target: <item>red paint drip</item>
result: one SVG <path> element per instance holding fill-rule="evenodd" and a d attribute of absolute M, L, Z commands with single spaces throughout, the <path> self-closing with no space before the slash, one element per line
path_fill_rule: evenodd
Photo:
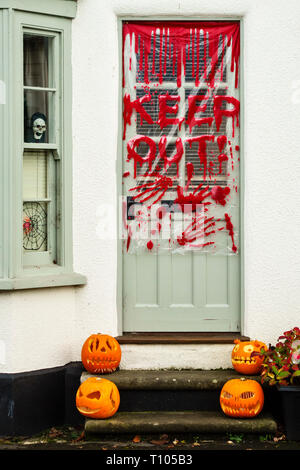
<path fill-rule="evenodd" d="M 147 247 L 150 252 L 153 248 L 153 243 L 150 239 L 147 243 Z"/>
<path fill-rule="evenodd" d="M 140 204 L 152 198 L 157 195 L 156 200 L 151 204 L 154 204 L 161 200 L 164 195 L 168 189 L 172 187 L 173 182 L 172 179 L 163 175 L 160 175 L 156 177 L 155 181 L 151 181 L 141 185 L 131 188 L 130 191 L 135 191 L 139 193 L 132 197 L 135 200 L 139 200 Z"/>
<path fill-rule="evenodd" d="M 165 29 L 164 39 L 165 37 L 164 53 L 164 75 L 166 75 L 167 63 L 167 44 L 168 36 L 166 32 L 166 31 Z"/>
<path fill-rule="evenodd" d="M 196 67 L 196 71 L 195 86 L 198 87 L 199 85 L 199 70 L 200 52 L 200 31 L 198 28 L 196 31 L 196 54 L 197 60 Z"/>
<path fill-rule="evenodd" d="M 187 207 L 191 206 L 192 211 L 196 211 L 198 204 L 208 205 L 212 203 L 208 202 L 203 202 L 208 198 L 210 194 L 209 187 L 207 186 L 202 189 L 202 184 L 200 184 L 193 193 L 184 194 L 184 190 L 181 186 L 177 186 L 176 191 L 177 189 L 177 197 L 174 201 L 174 203 L 179 205 L 183 213 L 186 205 Z"/>
<path fill-rule="evenodd" d="M 159 83 L 161 84 L 163 81 L 162 65 L 162 61 L 163 43 L 163 28 L 160 28 L 160 43 L 159 60 Z"/>
<path fill-rule="evenodd" d="M 177 138 L 176 141 L 176 153 L 170 157 L 167 157 L 166 150 L 167 140 L 166 136 L 162 136 L 158 144 L 160 158 L 163 159 L 164 163 L 164 171 L 167 171 L 169 167 L 173 164 L 176 164 L 177 170 L 177 178 L 179 175 L 179 163 L 182 157 L 184 151 L 182 142 L 181 138 Z"/>
<path fill-rule="evenodd" d="M 127 143 L 128 161 L 132 159 L 134 160 L 134 178 L 136 178 L 137 168 L 137 164 L 138 162 L 141 166 L 147 163 L 150 171 L 152 170 L 152 163 L 155 158 L 156 152 L 156 145 L 154 141 L 150 137 L 142 135 L 137 135 L 128 141 Z M 149 148 L 147 155 L 144 157 L 139 154 L 135 151 L 135 148 L 138 147 L 141 142 L 148 144 Z"/>
<path fill-rule="evenodd" d="M 209 163 L 208 170 L 207 169 L 208 173 L 210 180 L 211 180 L 214 175 L 215 177 L 214 170 L 214 164 L 211 160 Z"/>
<path fill-rule="evenodd" d="M 152 99 L 150 92 L 142 97 L 132 101 L 129 94 L 125 94 L 123 100 L 123 140 L 125 140 L 126 134 L 126 129 L 127 125 L 131 125 L 131 120 L 132 114 L 134 110 L 140 115 L 141 125 L 143 125 L 143 119 L 149 124 L 154 124 L 152 118 L 146 111 L 142 105 L 146 102 L 150 102 Z"/>
<path fill-rule="evenodd" d="M 198 145 L 198 153 L 200 161 L 200 162 L 203 166 L 203 177 L 204 181 L 206 179 L 207 165 L 207 157 L 206 148 L 208 140 L 213 142 L 215 138 L 213 135 L 202 135 L 200 136 L 194 137 L 186 139 L 186 142 L 188 142 L 191 148 L 192 145 L 195 141 Z"/>
<path fill-rule="evenodd" d="M 157 123 L 158 123 L 161 129 L 162 129 L 170 125 L 178 125 L 180 130 L 183 120 L 184 122 L 184 117 L 181 118 L 167 117 L 167 114 L 178 114 L 178 103 L 180 100 L 180 96 L 176 95 L 171 95 L 167 92 L 165 95 L 161 95 L 158 97 L 159 101 L 159 115 Z M 174 101 L 177 103 L 173 106 L 171 106 L 166 103 L 169 101 Z"/>
<path fill-rule="evenodd" d="M 203 243 L 203 238 L 215 233 L 214 226 L 215 228 L 215 222 L 213 217 L 208 218 L 203 215 L 199 216 L 195 217 L 189 226 L 182 232 L 181 236 L 177 237 L 177 241 L 180 246 L 188 245 L 192 247 L 203 247 L 209 245 L 214 244 L 214 242 L 207 242 Z M 193 243 L 200 241 L 201 239 L 202 243 L 196 245 Z"/>
<path fill-rule="evenodd" d="M 223 35 L 222 36 L 222 40 L 221 38 L 222 43 L 222 47 L 221 64 L 221 76 L 220 78 L 222 82 L 223 80 L 224 66 L 224 62 L 225 46 L 225 41 Z"/>
<path fill-rule="evenodd" d="M 123 201 L 122 204 L 122 217 L 123 225 L 125 229 L 128 229 L 127 218 L 127 205 L 126 201 Z"/>
<path fill-rule="evenodd" d="M 187 182 L 185 187 L 185 191 L 187 191 L 189 187 L 191 180 L 194 174 L 194 167 L 193 163 L 189 162 L 186 164 L 187 176 Z"/>
<path fill-rule="evenodd" d="M 192 33 L 192 76 L 194 79 L 195 75 L 195 64 L 194 60 L 195 56 L 195 50 L 194 39 L 194 35 L 196 35 L 196 32 L 193 28 Z"/>
<path fill-rule="evenodd" d="M 158 208 L 156 213 L 156 217 L 160 220 L 165 216 L 167 212 L 165 208 L 166 207 L 161 206 L 163 207 Z"/>
<path fill-rule="evenodd" d="M 144 76 L 145 83 L 148 83 L 148 61 L 151 45 L 151 38 L 155 39 L 156 30 L 158 30 L 160 35 L 159 56 L 159 82 L 162 83 L 164 74 L 166 70 L 166 52 L 167 36 L 169 39 L 169 54 L 172 46 L 173 50 L 172 65 L 174 74 L 177 65 L 177 82 L 178 88 L 181 84 L 182 62 L 185 70 L 184 57 L 187 45 L 190 48 L 191 38 L 192 35 L 192 73 L 195 80 L 195 85 L 198 86 L 199 82 L 199 45 L 201 30 L 203 31 L 204 37 L 204 76 L 209 86 L 214 87 L 215 76 L 217 71 L 218 57 L 218 48 L 221 39 L 222 41 L 222 54 L 224 53 L 226 44 L 231 47 L 231 71 L 235 73 L 235 87 L 238 88 L 240 45 L 240 29 L 238 21 L 212 22 L 165 22 L 137 22 L 129 22 L 123 25 L 123 39 L 122 48 L 124 57 L 124 50 L 126 38 L 129 34 L 131 42 L 133 34 L 135 35 L 135 53 L 140 55 L 139 68 L 144 68 Z M 210 67 L 210 72 L 207 78 L 207 57 L 206 52 L 207 40 L 209 45 Z M 194 40 L 196 40 L 196 74 L 194 61 L 195 61 Z M 221 78 L 223 75 L 224 61 L 221 59 Z M 163 59 L 163 37 L 165 37 L 165 44 L 164 61 Z M 123 60 L 123 87 L 125 84 L 124 69 L 124 58 Z M 131 56 L 132 52 L 130 52 L 129 63 L 131 67 Z"/>
<path fill-rule="evenodd" d="M 230 148 L 231 161 L 232 171 L 234 170 L 234 160 L 232 147 L 231 144 L 229 148 Z"/>
<path fill-rule="evenodd" d="M 197 118 L 196 119 L 195 114 L 201 112 L 205 112 L 207 108 L 207 104 L 205 103 L 199 106 L 198 107 L 197 102 L 207 100 L 209 96 L 197 95 L 192 95 L 188 96 L 188 114 L 187 118 L 186 123 L 189 127 L 190 134 L 191 132 L 193 127 L 196 126 L 200 126 L 203 124 L 207 124 L 210 126 L 212 125 L 214 118 L 212 117 L 201 118 Z"/>
<path fill-rule="evenodd" d="M 215 118 L 216 128 L 218 132 L 222 122 L 223 117 L 228 117 L 232 119 L 232 137 L 234 137 L 235 131 L 235 119 L 236 121 L 236 126 L 239 127 L 239 119 L 240 101 L 235 98 L 230 96 L 214 95 L 214 102 L 213 109 Z M 221 109 L 224 102 L 228 103 L 234 106 L 233 109 Z"/>
<path fill-rule="evenodd" d="M 210 72 L 208 78 L 208 82 L 209 86 L 213 88 L 215 84 L 215 76 L 217 68 L 218 60 L 218 51 L 219 45 L 220 35 L 210 35 L 209 38 L 209 54 L 211 59 L 211 63 Z"/>
<path fill-rule="evenodd" d="M 204 78 L 206 81 L 207 77 L 207 56 L 206 58 L 207 50 L 207 33 L 208 32 L 204 31 Z"/>
<path fill-rule="evenodd" d="M 144 79 L 145 83 L 149 84 L 149 80 L 148 69 L 149 71 L 148 59 L 150 51 L 150 45 L 144 40 L 143 44 L 144 48 Z M 149 50 L 145 49 L 148 47 L 146 46 L 149 46 Z"/>
<path fill-rule="evenodd" d="M 226 198 L 230 193 L 230 188 L 228 187 L 223 188 L 220 186 L 214 186 L 211 190 L 211 194 L 210 192 L 211 197 L 216 203 L 224 206 L 227 203 Z"/>
<path fill-rule="evenodd" d="M 156 29 L 154 29 L 153 32 L 153 54 L 152 71 L 153 76 L 155 73 L 155 63 L 156 47 Z"/>
<path fill-rule="evenodd" d="M 221 135 L 217 137 L 217 141 L 220 153 L 222 153 L 224 147 L 227 141 L 227 136 L 225 135 Z"/>
<path fill-rule="evenodd" d="M 128 234 L 126 248 L 127 252 L 128 252 L 131 241 L 132 231 L 130 226 L 128 226 Z"/>
<path fill-rule="evenodd" d="M 133 69 L 132 68 L 132 35 L 130 35 L 130 55 L 129 66 L 129 70 Z"/>
<path fill-rule="evenodd" d="M 227 229 L 232 240 L 232 250 L 233 252 L 237 252 L 237 248 L 234 242 L 234 228 L 232 223 L 231 220 L 230 216 L 226 213 L 225 212 L 226 229 Z"/>
<path fill-rule="evenodd" d="M 219 165 L 219 173 L 217 174 L 222 174 L 222 163 L 226 161 L 228 161 L 228 156 L 225 154 L 223 153 L 218 155 Z"/>

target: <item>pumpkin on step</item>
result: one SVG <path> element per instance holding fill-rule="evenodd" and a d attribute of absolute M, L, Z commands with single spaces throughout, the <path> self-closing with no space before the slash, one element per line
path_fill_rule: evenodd
<path fill-rule="evenodd" d="M 90 418 L 97 418 L 99 419 L 108 418 L 114 415 L 118 410 L 120 402 L 120 395 L 117 386 L 109 380 L 98 377 L 90 377 L 81 384 L 76 393 L 76 406 L 79 412 L 83 415 Z"/>
<path fill-rule="evenodd" d="M 233 379 L 226 382 L 223 387 L 220 394 L 220 403 L 222 411 L 227 415 L 231 417 L 242 418 L 252 418 L 258 415 L 262 410 L 264 403 L 264 395 L 262 387 L 257 381 L 243 378 L 239 379 Z"/>
<path fill-rule="evenodd" d="M 256 340 L 254 341 L 241 341 L 236 339 L 234 342 L 236 344 L 232 351 L 232 365 L 236 371 L 242 374 L 248 375 L 252 375 L 259 374 L 262 368 L 263 358 L 258 355 L 252 355 L 252 352 L 259 353 L 263 347 L 267 351 L 267 346 L 262 342 Z"/>
<path fill-rule="evenodd" d="M 82 347 L 81 356 L 82 362 L 86 370 L 92 373 L 104 373 L 102 374 L 110 373 L 116 370 L 119 365 L 121 358 L 121 349 L 117 340 L 109 335 L 99 333 L 97 334 L 93 334 L 87 338 Z"/>

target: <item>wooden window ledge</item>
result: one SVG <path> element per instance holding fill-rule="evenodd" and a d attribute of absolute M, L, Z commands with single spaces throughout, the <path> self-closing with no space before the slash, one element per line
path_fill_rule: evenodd
<path fill-rule="evenodd" d="M 125 333 L 121 336 L 115 337 L 120 344 L 233 344 L 234 340 L 238 339 L 241 341 L 249 341 L 249 337 L 244 336 L 239 333 L 226 333 L 220 332 L 205 333 L 178 332 L 174 333 Z"/>

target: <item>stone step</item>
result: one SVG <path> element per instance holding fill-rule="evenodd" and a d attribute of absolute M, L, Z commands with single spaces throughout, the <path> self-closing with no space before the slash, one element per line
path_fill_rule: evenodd
<path fill-rule="evenodd" d="M 119 389 L 121 398 L 119 412 L 170 411 L 184 411 L 189 410 L 202 411 L 217 411 L 220 409 L 219 400 L 220 392 L 225 382 L 231 379 L 241 377 L 235 370 L 211 370 L 207 371 L 199 370 L 161 370 L 157 371 L 145 370 L 132 371 L 124 370 L 120 370 L 113 373 L 95 376 L 108 379 L 115 383 Z M 264 411 L 270 411 L 275 408 L 273 394 L 267 389 L 265 389 L 265 398 Z M 92 375 L 85 371 L 80 378 L 82 382 Z M 260 381 L 260 378 L 251 376 L 251 378 Z"/>
<path fill-rule="evenodd" d="M 229 433 L 254 434 L 276 434 L 277 426 L 276 422 L 270 414 L 262 412 L 258 417 L 249 419 L 230 418 L 223 414 L 222 411 L 180 411 L 172 412 L 168 411 L 152 412 L 118 412 L 114 416 L 108 419 L 86 419 L 85 424 L 85 435 L 91 437 L 95 437 L 100 434 L 152 434 L 165 433 L 169 434 L 180 433 L 215 434 L 219 435 Z"/>
<path fill-rule="evenodd" d="M 224 370 L 149 370 L 119 370 L 109 374 L 91 374 L 88 372 L 83 372 L 81 376 L 81 383 L 89 377 L 93 376 L 105 378 L 115 383 L 119 390 L 211 390 L 220 390 L 227 381 L 231 379 L 243 377 L 233 369 L 228 369 Z M 261 379 L 256 376 L 244 376 L 244 377 L 259 381 Z"/>

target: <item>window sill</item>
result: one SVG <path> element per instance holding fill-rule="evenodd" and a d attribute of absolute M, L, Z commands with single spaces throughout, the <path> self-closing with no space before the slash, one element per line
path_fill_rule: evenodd
<path fill-rule="evenodd" d="M 241 341 L 249 341 L 249 338 L 238 333 L 230 333 L 232 332 L 225 333 L 221 332 L 211 333 L 197 333 L 185 332 L 181 333 L 125 333 L 121 336 L 116 337 L 116 338 L 120 344 L 233 344 L 234 340 L 238 339 Z"/>
<path fill-rule="evenodd" d="M 33 13 L 38 13 L 51 15 L 60 16 L 68 18 L 75 18 L 77 9 L 77 0 L 72 1 L 68 0 L 60 1 L 62 0 L 53 0 L 50 2 L 41 2 L 37 0 L 33 0 L 29 2 L 25 2 L 21 0 L 1 0 L 0 8 L 9 8 L 22 11 Z"/>
<path fill-rule="evenodd" d="M 10 279 L 0 279 L 0 291 L 9 291 L 26 289 L 43 288 L 51 287 L 70 286 L 82 285 L 86 284 L 87 280 L 85 276 L 78 273 L 71 272 L 73 273 L 63 273 L 43 274 L 27 275 L 23 277 Z"/>

